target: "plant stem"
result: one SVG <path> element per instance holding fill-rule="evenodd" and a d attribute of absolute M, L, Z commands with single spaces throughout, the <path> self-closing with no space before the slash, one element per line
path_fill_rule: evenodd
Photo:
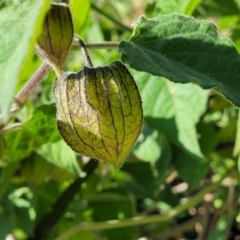
<path fill-rule="evenodd" d="M 87 48 L 94 49 L 107 49 L 114 48 L 118 47 L 119 43 L 120 42 L 104 42 L 102 43 L 93 43 L 85 44 L 86 49 Z M 79 50 L 79 45 L 72 45 L 71 50 Z"/>
<path fill-rule="evenodd" d="M 125 25 L 120 22 L 108 14 L 103 11 L 99 8 L 93 3 L 91 3 L 91 8 L 93 9 L 97 12 L 104 16 L 116 24 L 123 29 L 123 30 L 132 32 L 132 28 Z"/>
<path fill-rule="evenodd" d="M 104 42 L 102 43 L 93 43 L 85 44 L 86 48 L 92 48 L 90 49 L 95 48 L 99 49 L 108 48 L 114 48 L 118 47 L 119 43 L 120 42 Z"/>
<path fill-rule="evenodd" d="M 140 216 L 122 220 L 113 220 L 95 223 L 82 223 L 75 226 L 68 230 L 55 240 L 64 240 L 69 239 L 69 237 L 75 234 L 80 231 L 90 231 L 108 229 L 119 228 L 124 227 L 135 226 L 137 225 L 150 223 L 157 222 L 165 222 L 170 221 L 174 217 L 194 206 L 201 202 L 204 196 L 208 193 L 213 191 L 218 188 L 222 181 L 218 181 L 220 182 L 213 183 L 207 186 L 190 199 L 186 204 L 181 204 L 174 208 L 168 213 L 163 215 L 145 216 Z"/>
<path fill-rule="evenodd" d="M 77 35 L 75 33 L 74 38 L 74 39 L 77 43 L 78 41 L 79 46 L 80 46 L 83 57 L 83 58 L 85 65 L 86 66 L 92 68 L 93 66 L 93 64 L 92 63 L 89 55 L 85 45 L 81 38 Z"/>
<path fill-rule="evenodd" d="M 39 67 L 39 68 L 29 81 L 26 84 L 23 88 L 18 94 L 15 98 L 15 102 L 16 102 L 21 105 L 24 104 L 29 95 L 32 90 L 38 83 L 46 74 L 49 70 L 51 68 L 50 65 L 45 62 Z"/>
<path fill-rule="evenodd" d="M 45 62 L 38 68 L 38 69 L 35 73 L 26 84 L 19 93 L 15 97 L 15 98 L 10 110 L 10 118 L 14 117 L 21 109 L 25 102 L 29 96 L 34 87 L 38 84 L 47 73 L 50 70 L 51 66 Z"/>
<path fill-rule="evenodd" d="M 22 123 L 15 123 L 8 125 L 3 128 L 2 130 L 2 134 L 7 134 L 5 133 L 10 132 L 17 129 L 21 129 L 22 127 Z"/>
<path fill-rule="evenodd" d="M 9 122 L 10 120 L 10 119 L 16 116 L 19 111 L 20 111 L 26 100 L 35 86 L 38 84 L 47 73 L 51 67 L 50 66 L 50 65 L 45 62 L 38 68 L 38 69 L 35 73 L 26 84 L 19 93 L 15 96 L 14 101 L 11 107 L 10 112 L 10 117 Z M 2 124 L 2 120 L 0 115 L 0 125 L 3 129 L 4 125 Z"/>

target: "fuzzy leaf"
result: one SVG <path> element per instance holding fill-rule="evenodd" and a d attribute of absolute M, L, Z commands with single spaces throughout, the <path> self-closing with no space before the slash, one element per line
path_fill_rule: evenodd
<path fill-rule="evenodd" d="M 162 76 L 174 82 L 185 83 L 194 82 L 200 85 L 203 89 L 207 89 L 217 87 L 220 92 L 222 91 L 226 98 L 238 106 L 240 106 L 240 58 L 232 42 L 228 39 L 218 37 L 216 27 L 212 24 L 208 22 L 176 14 L 171 15 L 163 15 L 153 19 L 148 19 L 145 17 L 141 17 L 136 24 L 133 35 L 129 41 L 122 41 L 119 46 L 119 50 L 122 55 L 121 57 L 123 62 L 128 64 L 133 68 L 140 71 L 144 71 L 157 76 Z"/>

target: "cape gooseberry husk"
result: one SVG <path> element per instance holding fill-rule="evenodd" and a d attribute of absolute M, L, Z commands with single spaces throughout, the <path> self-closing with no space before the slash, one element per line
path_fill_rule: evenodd
<path fill-rule="evenodd" d="M 117 61 L 105 67 L 93 68 L 85 67 L 80 71 L 76 73 L 65 73 L 56 80 L 54 86 L 54 94 L 56 102 L 58 128 L 62 136 L 69 146 L 75 151 L 83 155 L 98 159 L 105 160 L 113 166 L 113 170 L 116 171 L 120 168 L 137 139 L 142 129 L 143 116 L 141 100 L 137 87 L 133 78 L 125 66 L 121 62 Z"/>
<path fill-rule="evenodd" d="M 51 64 L 55 71 L 58 77 L 61 73 L 61 67 L 68 55 L 69 50 L 72 43 L 74 30 L 73 29 L 73 25 L 71 13 L 67 4 L 51 4 L 51 7 L 45 17 L 41 34 L 38 38 L 37 43 L 35 49 L 38 55 Z"/>

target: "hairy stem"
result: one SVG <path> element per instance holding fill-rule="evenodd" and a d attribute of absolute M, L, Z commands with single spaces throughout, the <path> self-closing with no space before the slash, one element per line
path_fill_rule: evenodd
<path fill-rule="evenodd" d="M 46 74 L 50 69 L 51 68 L 50 65 L 45 62 L 39 67 L 39 68 L 29 81 L 26 84 L 23 88 L 17 95 L 15 98 L 15 102 L 20 105 L 24 104 L 30 93 L 33 89 Z"/>
<path fill-rule="evenodd" d="M 10 112 L 10 117 L 9 122 L 10 120 L 10 119 L 16 116 L 23 106 L 25 102 L 29 96 L 34 87 L 38 84 L 47 73 L 51 67 L 50 66 L 50 65 L 45 62 L 38 68 L 38 69 L 35 73 L 26 84 L 19 93 L 15 96 L 14 101 L 11 107 Z M 1 115 L 0 117 L 0 125 L 3 129 L 4 125 L 2 124 Z"/>
<path fill-rule="evenodd" d="M 117 48 L 119 44 L 119 42 L 103 42 L 101 43 L 93 43 L 85 44 L 85 47 L 89 49 L 104 49 Z M 79 50 L 79 45 L 72 45 L 71 50 Z"/>

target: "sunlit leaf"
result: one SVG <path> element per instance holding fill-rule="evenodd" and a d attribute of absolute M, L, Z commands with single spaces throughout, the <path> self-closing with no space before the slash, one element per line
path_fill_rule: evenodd
<path fill-rule="evenodd" d="M 90 6 L 90 1 L 88 0 L 80 0 L 82 1 L 76 0 L 71 0 L 70 3 L 70 9 L 72 14 L 74 25 L 74 29 L 75 33 L 80 33 L 81 29 L 84 24 L 86 20 L 86 18 L 88 14 Z"/>
<path fill-rule="evenodd" d="M 56 126 L 56 122 L 55 115 L 56 110 L 54 105 L 43 105 L 40 107 L 36 108 L 31 119 L 22 124 L 21 128 L 7 133 L 4 136 L 7 148 L 5 153 L 4 158 L 9 160 L 16 161 L 20 160 L 28 156 L 39 147 L 43 144 L 47 142 L 53 142 L 57 141 L 61 138 Z"/>
<path fill-rule="evenodd" d="M 34 45 L 41 29 L 41 25 L 45 14 L 48 9 L 50 4 L 48 0 L 40 1 L 27 0 L 25 1 L 21 0 L 17 1 L 9 0 L 4 8 L 0 9 L 0 16 L 1 14 L 0 23 L 1 28 L 0 31 L 0 70 L 1 74 L 0 87 L 0 106 L 4 121 L 6 121 L 8 117 L 8 113 L 19 77 L 21 70 L 26 67 L 25 63 L 32 58 Z"/>
<path fill-rule="evenodd" d="M 78 164 L 76 159 L 76 155 L 68 145 L 62 140 L 59 141 L 55 143 L 47 143 L 41 146 L 37 151 L 37 152 L 47 160 L 55 165 L 60 167 L 68 171 L 79 175 L 79 176 L 83 175 Z"/>
<path fill-rule="evenodd" d="M 175 84 L 170 82 L 165 79 L 156 77 L 141 73 L 134 72 L 134 77 L 138 85 L 141 95 L 143 103 L 143 107 L 145 118 L 145 122 L 165 135 L 175 144 L 191 155 L 193 155 L 197 158 L 202 156 L 199 146 L 196 128 L 196 124 L 206 108 L 207 97 L 208 93 L 203 91 L 197 86 L 193 84 L 185 85 Z"/>

